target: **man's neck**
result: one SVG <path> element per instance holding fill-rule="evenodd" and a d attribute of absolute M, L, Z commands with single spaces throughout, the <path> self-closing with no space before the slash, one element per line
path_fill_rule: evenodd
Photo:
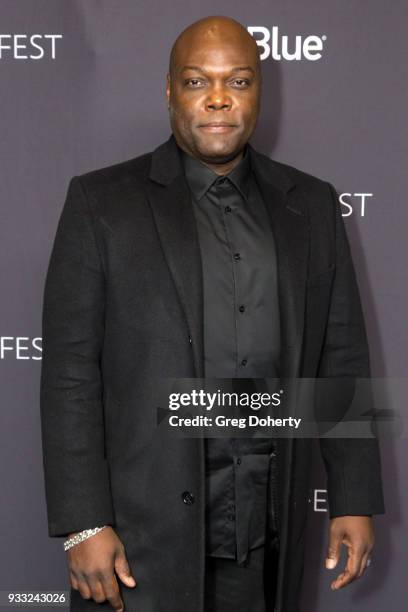
<path fill-rule="evenodd" d="M 243 151 L 241 151 L 235 158 L 223 164 L 212 164 L 199 159 L 199 161 L 214 172 L 219 175 L 223 175 L 227 174 L 240 162 L 243 157 Z"/>
<path fill-rule="evenodd" d="M 196 156 L 189 151 L 187 151 L 177 143 L 179 147 L 185 153 L 198 161 L 218 175 L 224 175 L 229 173 L 242 159 L 246 149 L 246 144 L 244 147 L 237 155 L 237 156 L 227 162 L 223 163 L 212 163 L 202 159 Z"/>

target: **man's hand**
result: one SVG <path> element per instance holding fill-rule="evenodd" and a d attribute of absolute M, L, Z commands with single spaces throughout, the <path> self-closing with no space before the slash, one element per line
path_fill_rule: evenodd
<path fill-rule="evenodd" d="M 348 557 L 345 569 L 331 584 L 332 590 L 336 590 L 345 586 L 357 578 L 361 577 L 365 570 L 369 557 L 374 545 L 374 534 L 373 521 L 371 516 L 342 516 L 334 518 L 330 522 L 329 543 L 326 560 L 326 568 L 331 569 L 335 568 L 341 555 L 341 547 L 344 543 L 348 548 Z"/>
<path fill-rule="evenodd" d="M 131 574 L 129 565 L 126 558 L 124 546 L 112 527 L 108 527 L 69 549 L 67 555 L 71 585 L 75 590 L 79 591 L 84 600 L 93 598 L 96 602 L 100 603 L 108 599 L 113 608 L 117 612 L 124 612 L 124 605 L 120 593 L 115 571 L 123 583 L 128 587 L 136 587 L 136 582 Z M 75 533 L 68 535 L 72 537 Z"/>

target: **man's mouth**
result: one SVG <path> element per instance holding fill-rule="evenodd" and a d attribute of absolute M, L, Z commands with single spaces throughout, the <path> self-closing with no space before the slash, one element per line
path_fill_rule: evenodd
<path fill-rule="evenodd" d="M 209 132 L 220 133 L 227 132 L 237 127 L 235 124 L 231 124 L 226 122 L 206 122 L 208 123 L 200 124 L 198 126 L 199 128 Z"/>

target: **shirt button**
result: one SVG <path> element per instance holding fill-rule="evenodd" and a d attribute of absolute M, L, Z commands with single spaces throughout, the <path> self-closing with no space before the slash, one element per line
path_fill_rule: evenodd
<path fill-rule="evenodd" d="M 234 519 L 233 513 L 232 515 L 231 513 L 227 515 L 229 516 L 227 517 L 229 521 L 233 521 Z"/>
<path fill-rule="evenodd" d="M 230 206 L 226 206 L 224 209 L 224 210 L 226 213 L 230 213 L 232 210 Z"/>
<path fill-rule="evenodd" d="M 236 461 L 237 465 L 240 465 L 242 461 L 240 457 L 238 457 Z"/>
<path fill-rule="evenodd" d="M 218 183 L 220 184 L 224 184 L 226 183 L 228 179 L 225 177 L 221 177 L 223 178 L 218 179 Z"/>
<path fill-rule="evenodd" d="M 240 253 L 235 253 L 233 257 L 235 258 L 233 259 L 237 261 L 241 259 Z"/>
<path fill-rule="evenodd" d="M 182 498 L 183 502 L 187 505 L 192 505 L 194 502 L 194 496 L 192 493 L 188 491 L 184 491 L 182 494 Z"/>
<path fill-rule="evenodd" d="M 243 359 L 241 362 L 241 365 L 244 366 L 247 364 L 247 359 Z"/>
<path fill-rule="evenodd" d="M 192 344 L 192 339 L 190 335 L 189 338 L 189 343 Z"/>
<path fill-rule="evenodd" d="M 239 310 L 242 314 L 245 310 L 245 307 L 246 306 L 242 305 L 239 307 Z"/>

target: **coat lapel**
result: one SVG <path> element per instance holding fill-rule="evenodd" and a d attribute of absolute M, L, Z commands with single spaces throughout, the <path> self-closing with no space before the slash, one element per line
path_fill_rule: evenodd
<path fill-rule="evenodd" d="M 196 377 L 200 378 L 204 376 L 203 331 L 203 298 L 201 257 L 196 224 L 188 187 L 184 175 L 175 139 L 172 135 L 169 140 L 156 149 L 153 153 L 148 185 L 148 197 L 161 243 L 185 316 L 192 344 Z"/>
<path fill-rule="evenodd" d="M 307 268 L 309 245 L 308 221 L 302 201 L 298 199 L 295 184 L 288 174 L 283 172 L 276 163 L 265 156 L 258 153 L 251 148 L 251 159 L 257 182 L 269 214 L 276 247 L 278 270 L 278 284 L 280 311 L 281 345 L 281 374 L 283 378 L 298 377 L 299 372 L 303 335 Z"/>

